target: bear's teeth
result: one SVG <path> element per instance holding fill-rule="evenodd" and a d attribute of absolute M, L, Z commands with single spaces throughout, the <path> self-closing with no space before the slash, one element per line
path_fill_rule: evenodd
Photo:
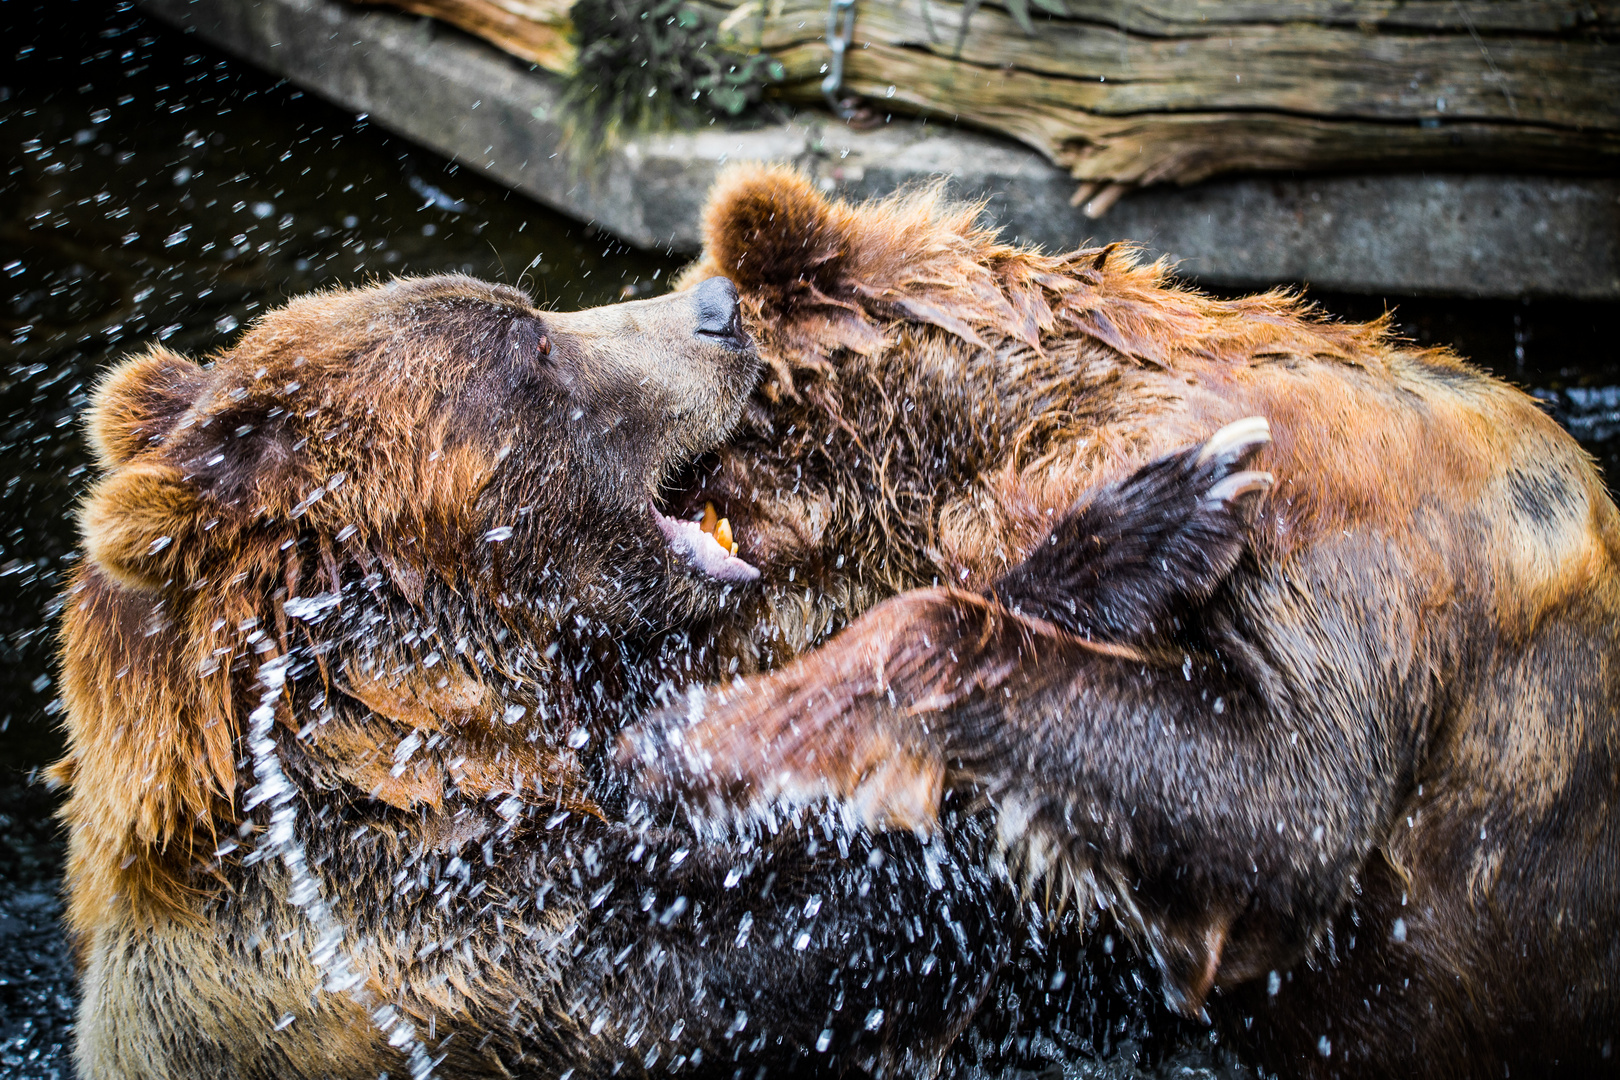
<path fill-rule="evenodd" d="M 719 545 L 735 557 L 738 550 L 728 518 L 719 516 L 712 502 L 706 502 L 700 528 L 703 532 L 713 536 Z"/>
<path fill-rule="evenodd" d="M 717 580 L 743 582 L 755 580 L 760 576 L 758 569 L 736 556 L 737 546 L 730 535 L 729 521 L 714 514 L 713 531 L 704 528 L 704 522 L 674 519 L 664 515 L 653 505 L 651 511 L 671 550 L 701 572 Z M 711 505 L 704 516 L 708 518 L 713 512 Z"/>

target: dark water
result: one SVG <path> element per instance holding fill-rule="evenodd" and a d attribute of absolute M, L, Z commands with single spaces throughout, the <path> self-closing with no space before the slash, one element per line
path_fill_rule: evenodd
<path fill-rule="evenodd" d="M 0 1076 L 69 1076 L 73 991 L 69 954 L 57 925 L 61 841 L 52 823 L 53 797 L 31 778 L 58 752 L 50 640 L 54 596 L 73 549 L 71 514 L 88 466 L 76 419 L 99 372 L 118 356 L 154 339 L 196 355 L 220 348 L 258 311 L 306 290 L 395 274 L 459 270 L 521 285 L 561 307 L 585 306 L 658 289 L 679 260 L 629 250 L 294 89 L 116 5 L 86 0 L 0 0 L 0 527 Z M 1615 477 L 1620 475 L 1620 367 L 1612 341 L 1620 305 L 1561 302 L 1444 302 L 1372 297 L 1323 297 L 1331 310 L 1368 318 L 1394 303 L 1402 326 L 1419 341 L 1444 342 L 1544 396 Z M 1071 1065 L 1070 1075 L 1133 1075 L 1118 1058 L 1100 1071 Z M 1184 1074 L 1170 1062 L 1158 1074 Z"/>

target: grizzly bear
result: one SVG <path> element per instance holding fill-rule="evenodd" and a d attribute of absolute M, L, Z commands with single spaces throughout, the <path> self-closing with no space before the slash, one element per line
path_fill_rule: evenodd
<path fill-rule="evenodd" d="M 69 923 L 83 967 L 77 1058 L 83 1077 L 643 1076 L 653 1072 L 754 1077 L 768 1071 L 928 1075 L 978 1003 L 1005 950 L 1005 888 L 978 870 L 975 843 L 852 837 L 792 822 L 750 839 L 705 841 L 677 818 L 646 816 L 608 766 L 613 737 L 662 678 L 636 651 L 675 627 L 721 617 L 759 572 L 699 525 L 658 510 L 661 483 L 729 433 L 759 371 L 732 284 L 718 277 L 669 297 L 568 314 L 539 311 L 522 292 L 450 275 L 310 295 L 266 315 L 207 367 L 158 347 L 110 372 L 94 397 L 88 428 L 102 472 L 82 507 L 84 556 L 66 592 L 60 651 L 70 747 L 54 775 L 67 789 Z M 705 680 L 722 673 L 696 640 L 680 657 Z"/>
<path fill-rule="evenodd" d="M 1289 1075 L 1487 1076 L 1615 1073 L 1620 1032 L 1620 518 L 1588 456 L 1524 394 L 1441 351 L 1395 341 L 1386 323 L 1337 324 L 1285 292 L 1222 301 L 1178 285 L 1116 246 L 1054 255 L 1005 245 L 932 189 L 858 207 L 830 201 L 796 174 L 750 168 L 723 180 L 708 210 L 705 254 L 689 280 L 725 273 L 737 283 L 768 374 L 736 435 L 690 479 L 687 500 L 715 502 L 731 518 L 741 555 L 764 573 L 755 602 L 774 614 L 719 629 L 741 672 L 797 662 L 672 705 L 621 744 L 654 789 L 688 790 L 699 804 L 764 808 L 830 799 L 843 815 L 870 826 L 930 832 L 942 796 L 989 802 L 1009 875 L 1052 901 L 1105 909 L 1130 932 L 1176 1010 L 1212 1020 L 1267 1068 Z M 859 614 L 828 647 L 804 652 Z"/>

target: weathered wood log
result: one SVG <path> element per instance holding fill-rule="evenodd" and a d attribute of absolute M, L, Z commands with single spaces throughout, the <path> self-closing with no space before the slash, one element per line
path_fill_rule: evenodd
<path fill-rule="evenodd" d="M 858 0 L 853 40 L 844 65 L 842 92 L 870 99 L 877 111 L 923 113 L 1006 133 L 1036 147 L 1085 183 L 1080 192 L 1097 212 L 1124 186 L 1197 180 L 1232 171 L 1409 168 L 1620 171 L 1620 3 L 1559 0 L 1071 0 L 1004 0 L 981 6 L 948 0 Z M 818 104 L 828 63 L 825 0 L 695 0 L 734 49 L 769 51 L 787 70 L 777 93 L 791 101 Z M 491 18 L 476 25 L 468 11 L 499 5 L 502 12 L 548 0 L 392 0 L 411 9 L 438 14 L 519 53 L 519 48 Z M 1033 19 L 1033 36 L 1017 16 Z"/>
<path fill-rule="evenodd" d="M 440 19 L 493 43 L 506 52 L 560 74 L 572 72 L 577 53 L 569 11 L 574 0 L 353 0 L 358 3 L 384 5 Z"/>
<path fill-rule="evenodd" d="M 844 70 L 844 87 L 855 94 L 1009 133 L 1039 148 L 1082 180 L 1125 183 L 1192 182 L 1220 172 L 1262 169 L 1433 167 L 1579 170 L 1620 168 L 1620 49 L 1590 30 L 1615 31 L 1620 11 L 1505 1 L 1457 5 L 1199 3 L 1071 4 L 1093 18 L 1041 18 L 1036 37 L 1026 36 L 1006 10 L 985 6 L 962 33 L 963 5 L 932 0 L 926 26 L 918 0 L 863 0 Z M 816 100 L 827 51 L 821 38 L 824 6 L 816 0 L 747 0 L 723 25 L 740 39 L 772 52 L 788 71 L 785 94 L 797 100 Z M 1386 15 L 1401 32 L 1379 23 Z"/>

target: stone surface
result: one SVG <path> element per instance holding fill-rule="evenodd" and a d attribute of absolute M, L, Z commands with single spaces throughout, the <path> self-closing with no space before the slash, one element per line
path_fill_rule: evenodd
<path fill-rule="evenodd" d="M 1183 273 L 1207 284 L 1251 287 L 1287 282 L 1354 292 L 1480 296 L 1550 295 L 1620 300 L 1620 180 L 1474 175 L 1386 175 L 1232 179 L 1185 189 L 1153 188 L 1126 198 L 1096 221 L 1068 205 L 1075 181 L 1026 147 L 979 133 L 909 120 L 858 133 L 826 117 L 746 130 L 710 129 L 636 139 L 589 163 L 572 155 L 563 139 L 556 79 L 430 20 L 346 6 L 334 0 L 137 0 L 139 8 L 272 71 L 547 204 L 641 245 L 695 251 L 700 207 L 713 176 L 729 160 L 793 161 L 820 177 L 826 188 L 857 196 L 885 193 L 903 184 L 945 174 L 961 196 L 987 198 L 989 215 L 1010 236 L 1062 249 L 1090 240 L 1134 240 L 1179 261 Z"/>

